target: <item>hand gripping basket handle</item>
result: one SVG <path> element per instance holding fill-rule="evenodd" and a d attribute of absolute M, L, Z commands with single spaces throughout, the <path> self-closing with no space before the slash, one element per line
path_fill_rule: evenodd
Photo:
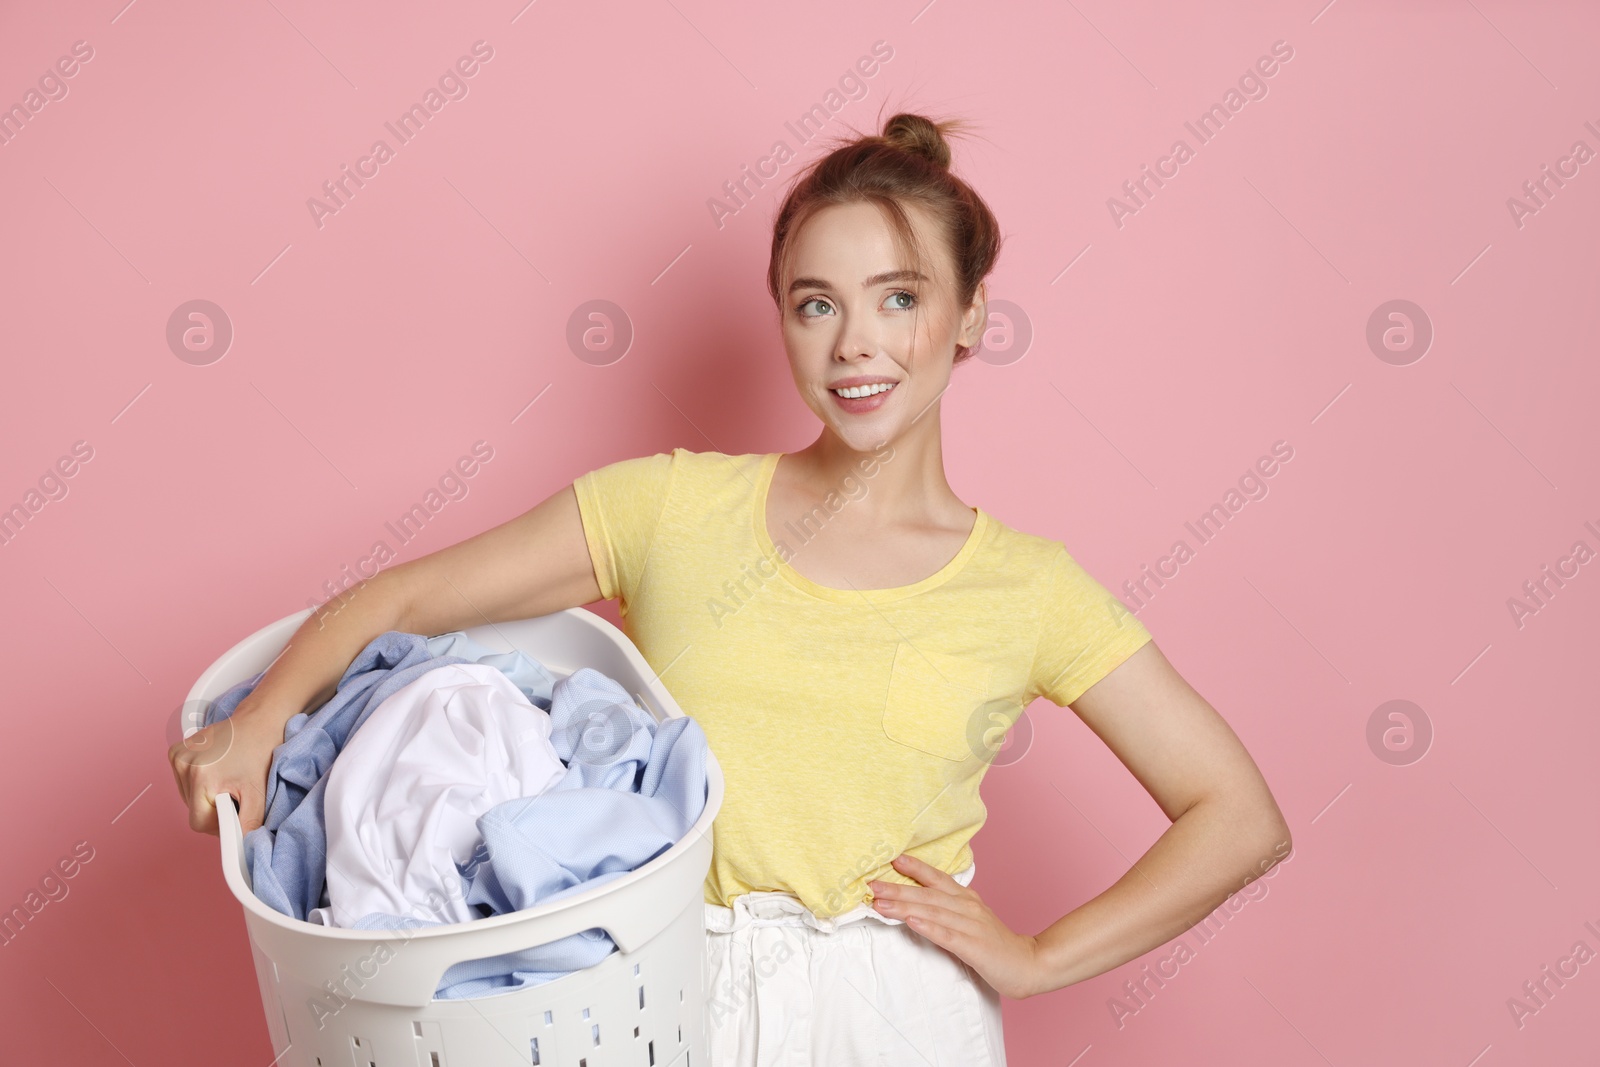
<path fill-rule="evenodd" d="M 704 872 L 710 864 L 711 836 L 697 825 L 663 855 L 588 892 L 518 912 L 445 926 L 406 930 L 362 930 L 324 927 L 278 913 L 255 897 L 247 882 L 242 850 L 242 833 L 232 796 L 221 792 L 215 797 L 225 875 L 236 897 L 246 907 L 251 936 L 277 967 L 313 988 L 337 979 L 361 960 L 361 1000 L 412 1007 L 428 1005 L 444 973 L 451 965 L 543 945 L 589 928 L 603 928 L 623 951 L 632 952 L 663 930 L 688 902 L 700 908 Z"/>

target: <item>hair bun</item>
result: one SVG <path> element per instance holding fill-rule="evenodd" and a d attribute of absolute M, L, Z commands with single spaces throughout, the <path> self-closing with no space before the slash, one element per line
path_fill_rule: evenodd
<path fill-rule="evenodd" d="M 923 158 L 943 169 L 948 170 L 951 160 L 951 152 L 943 134 L 944 129 L 954 124 L 937 124 L 922 115 L 910 113 L 899 113 L 890 118 L 885 124 L 882 136 L 885 142 L 901 150 Z"/>

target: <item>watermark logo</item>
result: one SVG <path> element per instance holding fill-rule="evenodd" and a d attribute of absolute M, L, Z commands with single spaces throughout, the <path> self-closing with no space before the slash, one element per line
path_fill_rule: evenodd
<path fill-rule="evenodd" d="M 469 454 L 460 456 L 415 503 L 393 521 L 385 521 L 384 528 L 395 540 L 397 546 L 403 547 L 421 535 L 426 526 L 447 504 L 464 500 L 470 494 L 470 481 L 495 455 L 493 445 L 481 439 L 473 443 Z M 336 600 L 336 606 L 319 611 L 318 630 L 353 600 L 358 592 L 385 567 L 398 558 L 398 548 L 390 546 L 387 540 L 380 538 L 374 542 L 367 554 L 357 559 L 353 571 L 350 564 L 344 564 L 339 575 L 321 584 L 326 595 L 322 599 L 308 598 L 307 606 L 315 611 Z"/>
<path fill-rule="evenodd" d="M 1003 366 L 1017 363 L 1030 349 L 1034 333 L 1030 317 L 1020 306 L 1008 300 L 996 299 L 987 302 L 987 325 L 973 357 L 991 365 Z"/>
<path fill-rule="evenodd" d="M 1235 87 L 1229 87 L 1220 99 L 1201 112 L 1193 122 L 1186 121 L 1182 124 L 1198 143 L 1193 146 L 1182 137 L 1175 138 L 1166 155 L 1156 158 L 1154 168 L 1143 163 L 1140 176 L 1123 181 L 1121 188 L 1124 198 L 1107 197 L 1106 205 L 1112 224 L 1119 230 L 1125 227 L 1125 219 L 1142 211 L 1158 191 L 1179 174 L 1181 167 L 1196 157 L 1199 148 L 1214 139 L 1249 102 L 1263 100 L 1269 93 L 1267 81 L 1279 72 L 1280 66 L 1294 59 L 1294 50 L 1284 39 L 1273 42 L 1270 55 L 1261 55 L 1238 79 Z"/>
<path fill-rule="evenodd" d="M 85 39 L 73 43 L 70 56 L 63 55 L 37 79 L 37 88 L 29 87 L 19 100 L 0 110 L 0 145 L 9 144 L 48 104 L 66 99 L 70 90 L 67 80 L 79 73 L 82 65 L 94 59 L 94 49 Z"/>
<path fill-rule="evenodd" d="M 24 928 L 36 919 L 49 904 L 62 902 L 70 893 L 68 882 L 80 872 L 81 867 L 94 859 L 96 850 L 85 840 L 76 843 L 71 853 L 63 857 L 50 867 L 39 880 L 37 889 L 29 889 L 21 903 L 13 906 L 8 911 L 0 912 L 0 947 L 6 947 L 19 936 Z"/>
<path fill-rule="evenodd" d="M 851 886 L 868 874 L 879 870 L 889 864 L 898 854 L 889 842 L 879 840 L 871 851 L 860 856 L 854 864 L 846 868 L 836 881 L 835 887 L 828 890 L 824 898 L 825 906 L 833 916 L 844 910 L 846 899 L 845 894 Z"/>
<path fill-rule="evenodd" d="M 1157 592 L 1180 574 L 1182 566 L 1196 558 L 1198 549 L 1214 540 L 1248 503 L 1265 499 L 1271 490 L 1268 482 L 1295 454 L 1292 445 L 1283 439 L 1273 443 L 1270 454 L 1260 456 L 1216 502 L 1194 519 L 1183 524 L 1196 543 L 1192 546 L 1186 538 L 1178 538 L 1166 554 L 1156 559 L 1154 565 L 1144 564 L 1139 578 L 1123 580 L 1121 588 L 1131 605 L 1127 610 L 1136 615 L 1145 608 Z"/>
<path fill-rule="evenodd" d="M 1024 709 L 1014 720 L 1010 713 L 1016 709 L 1016 703 L 1003 697 L 978 706 L 969 716 L 966 733 L 968 746 L 973 756 L 991 766 L 1006 766 L 1020 761 L 1030 750 L 1034 735 L 1031 720 Z"/>
<path fill-rule="evenodd" d="M 1542 564 L 1539 575 L 1524 582 L 1522 587 L 1523 599 L 1516 596 L 1506 598 L 1506 606 L 1514 626 L 1520 631 L 1524 628 L 1526 619 L 1545 609 L 1567 582 L 1578 576 L 1582 566 L 1596 557 L 1596 552 L 1581 538 L 1573 543 L 1567 555 L 1557 557 L 1554 564 Z M 1589 532 L 1600 538 L 1600 529 L 1590 520 L 1583 524 Z"/>
<path fill-rule="evenodd" d="M 213 702 L 205 700 L 189 700 L 174 709 L 166 720 L 165 735 L 169 751 L 180 746 L 190 754 L 187 761 L 191 766 L 208 766 L 220 760 L 230 749 L 233 737 L 232 716 L 220 719 L 207 730 L 205 720 Z"/>
<path fill-rule="evenodd" d="M 1434 334 L 1431 319 L 1420 306 L 1409 300 L 1393 299 L 1378 306 L 1370 315 L 1366 327 L 1366 337 L 1369 349 L 1383 362 L 1396 366 L 1406 366 L 1418 361 L 1429 351 Z"/>
<path fill-rule="evenodd" d="M 436 86 L 430 86 L 391 122 L 384 122 L 384 128 L 395 140 L 394 146 L 381 137 L 373 141 L 367 154 L 356 159 L 354 169 L 348 164 L 340 164 L 340 176 L 323 182 L 321 199 L 315 196 L 307 198 L 306 207 L 317 230 L 324 229 L 326 219 L 343 211 L 369 181 L 377 177 L 382 167 L 394 159 L 399 148 L 411 142 L 440 113 L 447 103 L 465 99 L 470 91 L 469 81 L 495 56 L 494 48 L 481 39 L 473 43 L 470 55 L 462 55 L 437 78 Z"/>
<path fill-rule="evenodd" d="M 830 488 L 819 503 L 783 523 L 783 529 L 795 538 L 796 547 L 781 537 L 773 543 L 774 556 L 785 565 L 821 532 L 823 527 L 849 504 L 865 497 L 869 490 L 868 481 L 895 456 L 893 447 L 884 441 L 870 455 L 856 462 L 855 469 L 847 473 L 836 486 Z M 707 597 L 707 610 L 716 627 L 720 629 L 724 619 L 733 616 L 771 581 L 779 576 L 779 562 L 763 554 L 753 563 L 741 564 L 742 577 L 724 581 L 720 596 Z"/>
<path fill-rule="evenodd" d="M 596 766 L 613 764 L 628 748 L 634 736 L 647 729 L 618 702 L 595 698 L 581 704 L 563 730 L 566 747 L 573 754 L 568 762 Z"/>
<path fill-rule="evenodd" d="M 1506 198 L 1506 206 L 1514 227 L 1519 230 L 1525 227 L 1525 219 L 1540 212 L 1566 183 L 1579 175 L 1581 167 L 1595 158 L 1595 151 L 1581 138 L 1572 143 L 1568 154 L 1557 159 L 1553 171 L 1549 164 L 1541 164 L 1541 174 L 1536 178 L 1522 183 L 1523 199 L 1514 196 Z M 1600 139 L 1600 128 L 1592 121 L 1585 121 L 1583 127 Z"/>
<path fill-rule="evenodd" d="M 742 1007 L 748 1003 L 761 983 L 772 978 L 783 964 L 798 952 L 791 942 L 792 935 L 789 929 L 781 926 L 776 928 L 783 938 L 777 945 L 747 961 L 736 952 L 727 957 L 728 970 L 714 986 L 707 1007 L 707 1013 L 713 1025 L 719 1029 Z M 770 939 L 764 936 L 763 943 Z"/>
<path fill-rule="evenodd" d="M 227 313 L 217 304 L 209 300 L 195 299 L 180 305 L 169 316 L 166 327 L 166 336 L 169 349 L 182 361 L 195 366 L 206 366 L 221 360 L 230 349 L 234 334 L 233 326 Z"/>
<path fill-rule="evenodd" d="M 873 42 L 870 55 L 863 55 L 837 79 L 836 86 L 827 89 L 819 101 L 791 121 L 784 121 L 784 129 L 798 146 L 804 146 L 822 134 L 837 113 L 850 103 L 865 99 L 870 88 L 866 80 L 875 76 L 894 56 L 894 49 L 886 40 Z M 722 195 L 707 198 L 706 205 L 712 220 L 718 230 L 723 229 L 728 218 L 735 216 L 755 201 L 768 182 L 778 178 L 782 168 L 798 158 L 797 150 L 786 139 L 778 138 L 773 141 L 766 155 L 756 158 L 754 167 L 743 163 L 738 176 L 722 183 Z"/>
<path fill-rule="evenodd" d="M 1395 699 L 1379 705 L 1369 717 L 1366 729 L 1368 745 L 1375 756 L 1384 762 L 1396 766 L 1406 766 L 1421 760 L 1430 748 L 1433 737 L 1433 729 L 1430 718 L 1420 706 L 1409 700 Z"/>
<path fill-rule="evenodd" d="M 1567 984 L 1581 973 L 1580 969 L 1596 957 L 1596 951 L 1580 938 L 1574 942 L 1569 953 L 1556 959 L 1554 966 L 1543 963 L 1537 976 L 1522 983 L 1522 996 L 1507 997 L 1506 1006 L 1513 1022 L 1519 1031 L 1525 1027 L 1528 1019 L 1542 1011 Z M 1600 939 L 1600 928 L 1592 921 L 1585 921 L 1583 927 L 1592 935 Z"/>
<path fill-rule="evenodd" d="M 633 325 L 625 309 L 610 300 L 594 299 L 579 305 L 572 313 L 567 322 L 566 335 L 569 348 L 578 359 L 595 366 L 608 366 L 621 360 L 630 349 L 634 336 Z"/>
<path fill-rule="evenodd" d="M 95 455 L 92 445 L 85 440 L 78 440 L 73 444 L 70 454 L 64 454 L 36 480 L 36 487 L 29 487 L 17 502 L 7 506 L 0 503 L 0 546 L 9 545 L 48 503 L 64 500 L 70 492 L 69 480 L 81 470 L 81 465 L 89 462 Z"/>
<path fill-rule="evenodd" d="M 1274 878 L 1293 855 L 1289 841 L 1280 841 L 1274 847 L 1271 854 L 1261 859 L 1254 870 L 1244 878 L 1240 888 L 1229 895 L 1223 903 L 1168 945 L 1168 949 L 1154 959 L 1140 964 L 1138 976 L 1124 980 L 1121 995 L 1108 998 L 1106 1004 L 1111 1019 L 1119 1030 L 1124 1029 L 1128 1020 L 1149 1008 L 1160 990 L 1182 973 L 1182 969 L 1199 957 L 1199 949 L 1209 945 L 1248 904 L 1265 899 L 1271 889 L 1264 880 Z"/>

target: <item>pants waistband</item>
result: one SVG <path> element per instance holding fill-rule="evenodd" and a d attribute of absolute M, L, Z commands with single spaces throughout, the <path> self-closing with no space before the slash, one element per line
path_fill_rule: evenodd
<path fill-rule="evenodd" d="M 882 915 L 865 900 L 852 909 L 832 918 L 820 918 L 793 894 L 779 891 L 751 891 L 735 897 L 728 907 L 705 902 L 705 926 L 710 933 L 728 933 L 748 927 L 781 926 L 807 926 L 823 933 L 832 933 L 843 927 L 869 917 L 887 925 L 899 925 L 904 921 Z M 975 874 L 975 861 L 964 870 L 951 876 L 962 886 L 969 885 Z"/>

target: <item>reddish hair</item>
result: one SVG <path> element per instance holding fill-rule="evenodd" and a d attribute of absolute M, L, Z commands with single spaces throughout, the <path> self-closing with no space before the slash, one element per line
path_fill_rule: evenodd
<path fill-rule="evenodd" d="M 949 169 L 951 154 L 944 134 L 964 131 L 965 124 L 957 120 L 936 123 L 919 114 L 897 113 L 885 123 L 881 135 L 865 135 L 846 142 L 807 166 L 797 177 L 775 219 L 767 286 L 781 314 L 788 267 L 784 254 L 791 239 L 811 216 L 825 207 L 858 202 L 873 202 L 890 221 L 898 248 L 919 266 L 923 252 L 903 203 L 916 203 L 931 216 L 954 263 L 958 308 L 969 306 L 978 286 L 994 267 L 1002 242 L 996 218 L 980 196 Z M 955 364 L 972 356 L 972 349 L 958 345 Z"/>

